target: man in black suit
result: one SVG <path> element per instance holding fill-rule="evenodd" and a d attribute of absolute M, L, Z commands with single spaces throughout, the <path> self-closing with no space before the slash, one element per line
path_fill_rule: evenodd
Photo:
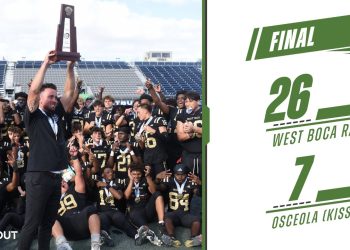
<path fill-rule="evenodd" d="M 30 150 L 30 154 L 27 167 L 26 180 L 26 209 L 25 222 L 21 232 L 18 249 L 30 249 L 35 234 L 38 228 L 38 243 L 39 249 L 49 249 L 52 227 L 56 218 L 61 194 L 60 190 L 61 180 L 61 171 L 67 167 L 68 161 L 65 146 L 64 131 L 62 125 L 62 118 L 65 112 L 70 112 L 73 107 L 72 99 L 75 86 L 73 68 L 75 62 L 67 62 L 67 75 L 63 95 L 58 101 L 57 94 L 57 89 L 55 85 L 50 83 L 43 84 L 45 74 L 50 65 L 55 63 L 55 51 L 50 51 L 46 56 L 41 66 L 31 84 L 28 95 L 27 104 L 24 115 L 24 121 L 27 132 L 29 136 Z"/>

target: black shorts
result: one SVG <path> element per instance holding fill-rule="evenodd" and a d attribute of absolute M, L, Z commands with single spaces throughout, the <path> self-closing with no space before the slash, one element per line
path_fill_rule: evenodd
<path fill-rule="evenodd" d="M 190 228 L 193 222 L 200 222 L 200 221 L 199 217 L 196 216 L 189 213 L 190 212 L 178 211 L 173 211 L 171 212 L 167 212 L 165 215 L 165 220 L 168 219 L 170 219 L 175 227 L 179 226 L 183 226 L 189 228 Z"/>
<path fill-rule="evenodd" d="M 155 202 L 158 197 L 161 196 L 160 192 L 154 192 L 144 207 L 139 207 L 131 208 L 129 212 L 129 216 L 132 223 L 137 227 L 139 227 L 153 221 L 157 218 L 157 215 L 155 206 Z"/>
<path fill-rule="evenodd" d="M 79 240 L 86 239 L 90 237 L 90 234 L 88 222 L 89 217 L 93 214 L 97 214 L 97 209 L 93 206 L 88 206 L 78 213 L 65 216 L 59 216 L 57 220 L 59 221 L 63 229 L 64 234 L 67 239 L 70 240 Z"/>

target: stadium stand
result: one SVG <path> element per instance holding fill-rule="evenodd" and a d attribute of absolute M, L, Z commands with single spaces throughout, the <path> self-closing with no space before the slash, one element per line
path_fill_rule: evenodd
<path fill-rule="evenodd" d="M 118 61 L 82 61 L 78 63 L 78 68 L 81 69 L 130 69 L 130 67 L 126 62 Z"/>
<path fill-rule="evenodd" d="M 138 97 L 135 91 L 138 87 L 142 86 L 143 84 L 133 69 L 124 62 L 98 61 L 82 61 L 77 64 L 77 76 L 84 80 L 85 84 L 89 86 L 91 93 L 96 93 L 99 86 L 104 86 L 105 90 L 104 94 L 109 94 L 119 99 L 133 99 Z M 42 62 L 40 61 L 17 61 L 14 73 L 14 85 L 23 87 L 21 90 L 27 92 L 28 88 L 27 84 L 34 76 Z M 50 82 L 56 84 L 59 93 L 62 93 L 65 80 L 66 62 L 58 62 L 58 63 L 51 65 L 46 74 L 45 82 Z"/>
<path fill-rule="evenodd" d="M 36 68 L 16 68 L 14 72 L 14 83 L 16 86 L 20 86 L 22 87 L 22 91 L 26 92 L 28 91 L 28 87 L 27 83 L 29 83 L 32 78 L 34 78 L 35 75 L 38 69 Z M 47 72 L 45 79 L 45 82 L 48 82 L 56 84 L 59 93 L 62 93 L 65 81 L 65 75 L 66 70 L 64 69 L 53 69 L 49 68 Z"/>
<path fill-rule="evenodd" d="M 124 100 L 131 100 L 138 97 L 135 91 L 143 86 L 144 78 L 149 78 L 155 83 L 161 83 L 163 90 L 166 97 L 174 96 L 178 90 L 192 90 L 201 93 L 202 75 L 200 62 L 135 62 L 135 66 L 131 66 L 127 63 L 122 61 L 79 61 L 75 69 L 76 75 L 84 81 L 86 93 L 92 94 L 97 93 L 100 86 L 105 86 L 105 95 L 111 95 L 117 99 Z M 13 76 L 13 86 L 20 87 L 20 91 L 28 91 L 27 83 L 32 79 L 43 61 L 16 61 Z M 66 62 L 59 62 L 50 66 L 47 72 L 45 82 L 50 82 L 56 84 L 58 88 L 58 92 L 62 93 L 65 80 Z M 6 70 L 6 61 L 0 61 L 0 89 L 4 89 L 4 85 Z"/>
<path fill-rule="evenodd" d="M 186 89 L 187 90 L 192 90 L 201 93 L 201 88 L 202 78 L 201 74 L 200 63 L 190 62 L 135 62 L 135 64 L 146 77 L 151 79 L 155 83 L 160 83 L 163 87 L 165 96 L 174 96 L 178 90 Z"/>
<path fill-rule="evenodd" d="M 6 65 L 7 65 L 6 61 L 0 61 L 0 88 L 3 88 L 4 86 L 5 75 L 6 69 Z"/>
<path fill-rule="evenodd" d="M 99 85 L 105 87 L 104 95 L 111 95 L 118 99 L 133 99 L 139 97 L 135 92 L 137 88 L 142 86 L 143 84 L 141 80 L 135 72 L 135 69 L 96 69 L 91 68 L 87 69 L 81 69 L 79 67 L 77 72 L 79 77 L 84 80 L 85 84 L 87 84 L 91 89 L 93 93 L 97 93 Z"/>

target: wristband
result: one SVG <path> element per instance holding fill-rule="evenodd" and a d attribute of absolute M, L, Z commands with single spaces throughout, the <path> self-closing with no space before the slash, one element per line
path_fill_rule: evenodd
<path fill-rule="evenodd" d="M 114 156 L 114 151 L 111 151 L 110 156 Z"/>
<path fill-rule="evenodd" d="M 135 155 L 134 151 L 130 151 L 130 155 L 133 156 Z"/>

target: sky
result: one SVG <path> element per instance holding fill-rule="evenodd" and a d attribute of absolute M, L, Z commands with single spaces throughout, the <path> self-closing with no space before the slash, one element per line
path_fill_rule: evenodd
<path fill-rule="evenodd" d="M 59 22 L 61 3 L 75 5 L 75 25 L 77 29 L 77 43 L 78 51 L 84 60 L 115 60 L 130 61 L 143 60 L 147 51 L 173 51 L 173 60 L 182 61 L 196 61 L 202 57 L 202 0 L 66 0 L 62 1 L 56 0 L 0 0 L 0 59 L 13 60 L 42 60 L 47 52 L 55 47 L 57 27 Z"/>

